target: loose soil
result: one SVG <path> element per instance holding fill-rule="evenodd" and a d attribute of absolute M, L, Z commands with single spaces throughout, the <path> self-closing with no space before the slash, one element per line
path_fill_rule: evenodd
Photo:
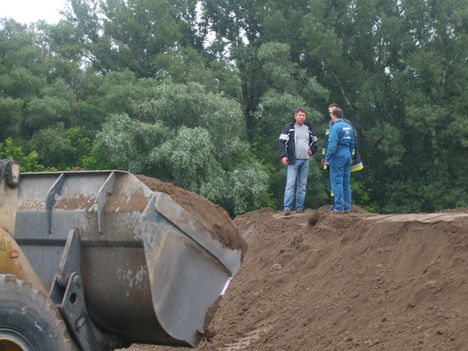
<path fill-rule="evenodd" d="M 204 340 L 195 350 L 215 351 L 254 350 L 263 351 L 308 350 L 468 350 L 468 208 L 430 214 L 374 215 L 357 208 L 350 214 L 326 214 L 324 208 L 290 216 L 267 208 L 236 217 L 235 222 L 250 246 L 242 266 L 222 300 L 210 327 L 214 335 L 210 341 Z M 133 351 L 168 351 L 179 349 L 136 344 L 129 349 Z"/>
<path fill-rule="evenodd" d="M 236 250 L 241 250 L 244 256 L 247 249 L 247 244 L 240 233 L 238 228 L 234 224 L 225 210 L 221 207 L 211 202 L 205 198 L 169 183 L 163 182 L 157 179 L 139 175 L 135 176 L 148 187 L 152 190 L 168 194 L 173 200 L 190 213 L 209 231 L 214 238 L 222 243 L 227 247 Z"/>

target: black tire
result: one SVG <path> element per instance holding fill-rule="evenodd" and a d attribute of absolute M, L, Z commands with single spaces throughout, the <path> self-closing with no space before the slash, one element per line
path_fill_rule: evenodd
<path fill-rule="evenodd" d="M 2 342 L 5 350 L 42 351 L 77 351 L 78 349 L 71 340 L 64 323 L 57 309 L 46 297 L 43 293 L 32 288 L 32 285 L 28 282 L 16 279 L 15 275 L 4 274 L 0 274 L 0 350 L 2 350 Z"/>

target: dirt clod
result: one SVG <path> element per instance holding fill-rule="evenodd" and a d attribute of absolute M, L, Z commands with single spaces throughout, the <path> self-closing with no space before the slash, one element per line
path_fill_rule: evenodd
<path fill-rule="evenodd" d="M 309 216 L 308 223 L 309 226 L 313 226 L 319 221 L 321 216 L 319 212 L 315 211 Z"/>

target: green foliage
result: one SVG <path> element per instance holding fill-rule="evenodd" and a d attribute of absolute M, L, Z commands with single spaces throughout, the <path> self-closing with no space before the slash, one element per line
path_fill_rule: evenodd
<path fill-rule="evenodd" d="M 373 200 L 370 194 L 370 192 L 366 187 L 364 183 L 356 178 L 359 178 L 360 175 L 352 174 L 351 185 L 352 191 L 353 203 L 357 205 L 370 212 L 377 212 L 378 208 L 377 204 Z"/>
<path fill-rule="evenodd" d="M 13 98 L 9 96 L 1 97 L 0 95 L 0 124 L 2 127 L 0 130 L 0 140 L 4 139 L 10 135 L 17 135 L 19 132 L 19 124 L 21 120 L 22 114 L 22 100 Z"/>
<path fill-rule="evenodd" d="M 97 134 L 96 138 L 95 153 L 101 148 L 104 153 L 108 156 L 108 163 L 115 164 L 120 168 L 136 173 L 148 173 L 151 169 L 151 162 L 147 155 L 159 143 L 163 142 L 166 137 L 166 128 L 160 123 L 150 124 L 131 119 L 127 114 L 115 114 L 110 116 L 104 124 L 102 130 Z"/>
<path fill-rule="evenodd" d="M 277 139 L 283 125 L 293 118 L 294 108 L 304 107 L 321 140 L 327 121 L 327 105 L 338 102 L 358 130 L 361 152 L 366 168 L 352 178 L 355 202 L 368 210 L 385 212 L 428 211 L 468 205 L 465 195 L 467 189 L 468 108 L 468 37 L 467 33 L 468 5 L 462 0 L 430 1 L 400 0 L 340 1 L 314 0 L 203 0 L 199 1 L 131 0 L 68 0 L 65 19 L 53 26 L 41 22 L 28 26 L 6 19 L 0 19 L 0 137 L 2 155 L 17 158 L 29 170 L 56 168 L 122 168 L 172 181 L 206 196 L 229 209 L 232 214 L 264 206 L 281 207 L 285 179 L 284 168 L 278 160 Z M 315 208 L 328 202 L 327 177 L 316 156 L 311 164 L 306 205 Z"/>
<path fill-rule="evenodd" d="M 59 123 L 54 126 L 49 127 L 41 130 L 35 134 L 28 144 L 29 148 L 38 151 L 41 163 L 48 165 L 52 165 L 61 170 L 69 168 L 81 167 L 86 156 L 91 151 L 92 143 L 82 128 L 76 127 L 65 130 L 63 123 Z"/>
<path fill-rule="evenodd" d="M 267 179 L 258 162 L 254 161 L 248 150 L 248 146 L 240 140 L 239 133 L 242 127 L 242 115 L 237 103 L 220 95 L 209 93 L 199 84 L 193 83 L 186 85 L 167 83 L 154 88 L 154 97 L 149 101 L 144 103 L 142 108 L 147 109 L 146 105 L 151 104 L 154 115 L 146 116 L 146 120 L 154 122 L 144 122 L 133 119 L 126 115 L 114 115 L 105 123 L 101 132 L 97 134 L 97 142 L 96 146 L 108 150 L 109 161 L 129 171 L 154 176 L 166 181 L 170 181 L 189 190 L 196 192 L 222 205 L 233 214 L 239 214 L 260 205 L 259 199 L 264 198 Z M 245 154 L 246 158 L 238 157 Z"/>
<path fill-rule="evenodd" d="M 52 167 L 48 168 L 39 163 L 38 158 L 38 154 L 35 150 L 27 154 L 24 152 L 21 146 L 16 145 L 12 138 L 8 138 L 2 143 L 0 143 L 0 159 L 12 159 L 16 161 L 20 166 L 22 172 L 54 171 L 56 169 Z"/>

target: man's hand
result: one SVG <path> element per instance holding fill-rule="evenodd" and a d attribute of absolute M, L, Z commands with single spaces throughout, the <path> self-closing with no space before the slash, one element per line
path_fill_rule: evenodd
<path fill-rule="evenodd" d="M 288 157 L 284 156 L 286 157 L 283 157 L 281 161 L 283 162 L 281 163 L 285 166 L 288 166 L 289 162 Z"/>
<path fill-rule="evenodd" d="M 321 159 L 321 164 L 324 165 L 325 165 L 325 159 Z"/>
<path fill-rule="evenodd" d="M 313 153 L 311 149 L 308 149 L 307 152 L 308 155 L 312 155 Z"/>

